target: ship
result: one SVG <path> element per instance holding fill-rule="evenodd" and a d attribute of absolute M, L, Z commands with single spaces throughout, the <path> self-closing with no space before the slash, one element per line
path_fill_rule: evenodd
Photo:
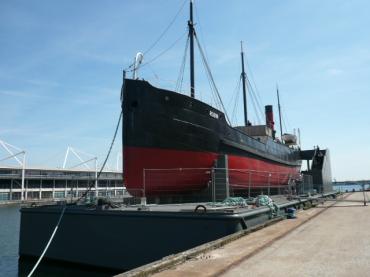
<path fill-rule="evenodd" d="M 127 78 L 125 71 L 121 90 L 122 122 L 123 166 L 124 184 L 129 193 L 136 196 L 159 196 L 165 194 L 177 194 L 201 191 L 208 188 L 212 180 L 212 173 L 214 168 L 220 167 L 219 160 L 223 156 L 226 162 L 221 166 L 227 169 L 227 178 L 230 188 L 236 191 L 250 190 L 263 187 L 280 188 L 287 187 L 300 179 L 301 161 L 295 135 L 283 134 L 279 140 L 276 136 L 273 109 L 271 105 L 265 106 L 266 125 L 251 125 L 247 118 L 246 103 L 246 91 L 243 48 L 241 49 L 244 114 L 244 126 L 232 126 L 225 112 L 195 98 L 194 65 L 194 42 L 195 32 L 193 20 L 193 4 L 190 0 L 190 16 L 188 24 L 190 43 L 190 95 L 155 87 L 145 80 L 139 80 L 134 72 L 133 78 Z M 142 60 L 142 54 L 136 57 Z"/>

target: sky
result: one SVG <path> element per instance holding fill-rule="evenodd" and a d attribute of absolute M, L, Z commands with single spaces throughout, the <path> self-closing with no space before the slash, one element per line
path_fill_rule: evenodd
<path fill-rule="evenodd" d="M 0 139 L 25 150 L 27 154 L 27 164 L 31 166 L 61 167 L 68 146 L 98 157 L 100 164 L 107 153 L 120 112 L 120 90 L 122 82 L 122 71 L 131 64 L 137 51 L 145 52 L 144 62 L 150 62 L 139 71 L 139 76 L 155 85 L 173 90 L 178 79 L 185 48 L 188 14 L 188 0 L 137 0 L 113 1 L 81 0 L 77 1 L 15 0 L 0 0 Z M 315 145 L 330 149 L 333 179 L 340 180 L 370 179 L 370 37 L 368 31 L 370 24 L 370 1 L 266 0 L 255 1 L 237 0 L 222 1 L 214 0 L 195 0 L 195 26 L 198 38 L 205 52 L 217 86 L 229 115 L 235 125 L 243 123 L 241 96 L 236 90 L 240 74 L 240 43 L 242 39 L 248 64 L 247 73 L 262 110 L 265 104 L 273 104 L 277 122 L 276 87 L 278 83 L 281 100 L 284 131 L 293 132 L 293 128 L 300 128 L 302 149 L 312 149 Z M 196 98 L 212 103 L 212 96 L 198 50 L 196 50 Z M 115 168 L 121 149 L 121 137 L 119 133 L 108 164 L 110 168 Z M 258 107 L 256 113 L 249 93 L 248 98 L 248 114 L 253 123 L 258 124 Z M 181 93 L 189 94 L 189 73 L 186 65 Z M 71 167 L 79 161 L 72 157 L 67 163 Z M 8 155 L 0 148 L 0 159 Z M 233 113 L 235 98 L 237 105 Z M 161 36 L 172 21 L 169 29 Z M 150 47 L 160 37 L 158 43 Z"/>

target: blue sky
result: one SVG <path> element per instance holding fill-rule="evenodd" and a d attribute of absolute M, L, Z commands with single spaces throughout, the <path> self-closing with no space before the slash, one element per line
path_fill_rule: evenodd
<path fill-rule="evenodd" d="M 62 166 L 64 152 L 69 145 L 86 152 L 96 154 L 102 160 L 108 148 L 120 110 L 119 96 L 121 83 L 121 71 L 131 63 L 136 52 L 148 49 L 170 22 L 183 3 L 183 0 L 69 1 L 20 1 L 0 0 L 0 139 L 27 150 L 29 165 Z M 249 65 L 248 76 L 255 81 L 261 104 L 276 104 L 275 87 L 279 84 L 286 130 L 300 127 L 303 148 L 312 148 L 315 144 L 331 150 L 333 177 L 338 180 L 370 178 L 370 111 L 370 38 L 368 34 L 370 2 L 366 1 L 323 1 L 309 0 L 293 1 L 197 0 L 196 5 L 196 30 L 206 52 L 217 85 L 231 116 L 235 89 L 240 74 L 239 43 L 243 39 Z M 159 43 L 143 59 L 147 62 L 179 38 L 179 42 L 156 61 L 141 69 L 140 76 L 159 86 L 174 89 L 184 50 L 188 6 L 187 2 L 173 25 Z M 196 79 L 197 97 L 205 101 L 211 100 L 209 87 L 197 52 Z M 120 148 L 120 136 L 109 165 L 113 167 Z M 235 123 L 242 123 L 241 104 L 239 100 Z M 182 91 L 187 94 L 188 82 L 187 67 Z M 255 110 L 250 106 L 250 118 L 256 122 Z"/>

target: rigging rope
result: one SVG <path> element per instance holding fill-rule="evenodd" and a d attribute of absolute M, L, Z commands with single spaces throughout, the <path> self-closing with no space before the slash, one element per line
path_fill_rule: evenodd
<path fill-rule="evenodd" d="M 156 40 L 143 52 L 143 55 L 145 55 L 149 53 L 158 43 L 164 36 L 167 32 L 172 26 L 180 14 L 183 9 L 185 5 L 185 3 L 189 0 L 184 0 L 182 4 L 172 20 L 170 22 L 168 25 Z M 178 39 L 168 48 L 163 51 L 148 62 L 145 63 L 140 66 L 141 68 L 146 65 L 154 61 L 165 53 L 173 47 L 180 39 Z M 134 62 L 128 66 L 128 67 L 124 69 L 127 72 L 133 72 L 134 70 L 135 62 Z"/>
<path fill-rule="evenodd" d="M 233 89 L 232 96 L 229 100 L 229 102 L 227 104 L 228 107 L 234 104 L 235 104 L 234 98 L 236 98 L 239 88 L 239 82 L 241 82 L 241 76 L 239 76 L 238 80 L 236 82 L 235 88 Z"/>
<path fill-rule="evenodd" d="M 200 19 L 197 7 L 196 1 L 193 2 L 194 12 L 196 17 L 197 23 L 196 25 L 199 26 L 200 34 L 201 34 L 200 38 L 204 47 L 205 58 L 207 61 L 208 63 L 208 55 L 206 46 L 205 41 L 205 37 L 203 31 L 202 25 Z M 200 97 L 201 101 L 203 101 L 202 92 L 202 90 L 197 91 L 199 92 Z M 216 105 L 217 100 L 216 102 L 213 95 L 212 94 L 213 103 L 214 101 Z"/>
<path fill-rule="evenodd" d="M 211 81 L 206 68 L 206 65 L 203 59 L 200 61 L 202 61 L 203 67 L 205 71 L 205 74 L 211 90 L 211 98 L 212 96 L 211 102 L 211 106 L 213 106 L 217 108 L 218 110 L 222 110 L 222 108 L 217 100 L 216 95 L 215 97 L 216 93 L 212 85 L 212 81 Z"/>
<path fill-rule="evenodd" d="M 157 75 L 149 63 L 148 66 L 149 69 L 152 73 L 154 77 L 158 80 L 160 79 L 158 75 Z"/>
<path fill-rule="evenodd" d="M 247 81 L 247 85 L 249 94 L 252 101 L 251 100 L 258 122 L 258 123 L 263 124 L 263 121 L 261 121 L 261 118 L 264 118 L 264 114 L 261 103 L 262 102 L 259 91 L 255 82 L 253 74 L 249 63 L 246 54 L 245 56 L 245 60 L 247 67 L 248 73 L 246 77 Z M 249 75 L 251 77 L 251 81 L 249 77 Z"/>
<path fill-rule="evenodd" d="M 212 96 L 211 102 L 217 109 L 222 110 L 222 107 L 217 99 L 217 96 L 216 96 L 218 92 L 213 89 L 212 86 L 212 81 L 208 75 L 206 67 L 209 62 L 208 55 L 205 42 L 205 38 L 198 11 L 197 6 L 195 2 L 193 2 L 193 5 L 197 22 L 201 36 L 200 35 L 200 38 L 197 33 L 197 39 L 199 38 L 203 41 L 202 42 L 204 53 L 204 62 L 202 59 L 202 63 L 204 67 L 206 74 L 207 79 L 209 83 L 211 90 L 211 98 Z M 201 95 L 201 89 L 199 92 L 200 92 Z"/>
<path fill-rule="evenodd" d="M 281 93 L 279 93 L 280 97 L 281 115 L 283 126 L 282 126 L 285 131 L 285 133 L 289 132 L 286 130 L 290 129 L 288 118 L 286 116 L 285 110 L 283 104 L 282 106 L 283 101 L 282 97 L 283 98 Z"/>
<path fill-rule="evenodd" d="M 249 70 L 249 74 L 247 75 L 251 76 L 252 83 L 254 86 L 258 100 L 258 103 L 260 107 L 262 107 L 261 103 L 263 102 L 261 99 L 260 94 L 255 81 L 254 78 L 253 71 L 252 73 L 251 67 L 248 61 L 247 56 L 245 60 L 246 61 L 248 72 Z"/>
<path fill-rule="evenodd" d="M 205 42 L 204 41 L 204 37 L 205 37 L 203 33 L 201 24 L 200 19 L 198 13 L 196 2 L 195 0 L 193 3 L 195 14 L 197 20 L 197 24 L 199 27 L 200 32 L 201 36 L 202 43 L 204 46 L 205 57 L 207 61 L 209 60 L 208 57 L 208 55 Z"/>
<path fill-rule="evenodd" d="M 236 94 L 234 101 L 234 105 L 232 113 L 232 117 L 231 119 L 233 124 L 235 125 L 237 122 L 233 121 L 236 120 L 236 113 L 238 105 L 237 104 L 239 103 L 238 99 L 239 101 L 240 91 L 241 91 L 240 88 L 242 77 L 243 76 L 240 76 L 236 89 L 233 94 L 234 95 Z"/>
<path fill-rule="evenodd" d="M 66 208 L 66 203 L 65 201 L 60 215 L 57 223 L 50 238 L 49 238 L 48 242 L 39 258 L 29 274 L 28 273 L 27 277 L 31 277 L 32 275 L 35 271 L 43 258 L 49 247 L 58 229 L 65 212 Z M 117 125 L 115 131 L 114 136 L 109 149 L 107 155 L 96 179 L 97 180 L 98 180 L 104 168 L 109 157 L 118 132 L 118 129 L 121 121 L 122 115 L 122 111 L 121 111 Z M 86 196 L 87 194 L 91 189 L 93 183 L 92 182 L 85 192 L 76 202 L 76 203 Z"/>
<path fill-rule="evenodd" d="M 181 92 L 183 81 L 185 68 L 187 56 L 187 53 L 190 40 L 190 39 L 189 35 L 187 38 L 187 42 L 186 43 L 183 57 L 178 78 L 176 84 L 175 91 L 177 91 Z"/>
<path fill-rule="evenodd" d="M 229 124 L 231 125 L 231 123 L 228 116 L 222 100 L 217 88 L 212 74 L 208 64 L 202 48 L 196 35 L 194 34 L 196 42 L 202 58 L 204 64 L 208 74 L 217 97 L 224 113 L 226 119 Z"/>
<path fill-rule="evenodd" d="M 145 55 L 152 50 L 163 37 L 174 23 L 183 9 L 185 4 L 188 0 L 184 0 L 180 8 L 172 20 L 169 24 L 160 35 L 152 44 L 147 50 L 145 50 L 143 54 Z"/>
<path fill-rule="evenodd" d="M 185 33 L 181 34 L 181 36 L 176 39 L 170 46 L 161 52 L 156 56 L 147 62 L 144 63 L 140 65 L 140 69 L 141 68 L 153 62 L 170 50 L 185 36 L 188 32 L 187 30 Z M 134 70 L 132 69 L 128 70 L 125 71 L 127 72 L 131 72 Z"/>
<path fill-rule="evenodd" d="M 256 93 L 253 88 L 249 78 L 247 78 L 248 90 L 250 93 L 251 98 L 255 101 L 255 111 L 259 120 L 260 120 L 259 116 L 260 114 L 261 115 L 263 119 L 264 116 L 264 113 L 261 107 L 262 106 L 258 100 Z M 257 114 L 259 113 L 259 115 Z"/>
<path fill-rule="evenodd" d="M 151 71 L 151 72 L 153 75 L 155 79 L 154 81 L 162 81 L 173 84 L 176 84 L 176 81 L 175 80 L 167 79 L 160 78 L 158 74 L 154 71 L 153 67 L 152 67 L 149 63 L 147 68 Z M 150 80 L 154 80 L 152 79 L 147 79 Z"/>
<path fill-rule="evenodd" d="M 280 109 L 282 124 L 282 129 L 286 132 L 284 133 L 288 133 L 288 131 L 290 128 L 290 126 L 288 118 L 286 115 L 284 107 L 285 106 L 281 104 L 284 102 L 283 99 L 282 95 L 279 90 L 280 102 Z"/>
<path fill-rule="evenodd" d="M 99 172 L 96 179 L 99 180 L 101 174 L 104 169 L 106 164 L 108 160 L 113 146 L 116 138 L 121 121 L 122 117 L 122 111 L 121 111 L 118 122 L 117 123 L 114 135 L 108 151 L 108 152 Z M 91 189 L 94 184 L 95 183 L 91 183 L 84 193 L 81 196 L 76 202 L 79 202 L 82 198 L 86 197 L 87 194 Z"/>
<path fill-rule="evenodd" d="M 257 123 L 261 124 L 262 123 L 261 116 L 264 117 L 264 113 L 261 107 L 262 107 L 260 103 L 261 99 L 256 85 L 248 62 L 246 58 L 246 60 L 247 65 L 250 74 L 246 74 L 246 79 L 247 83 L 246 84 L 247 88 L 248 98 L 252 104 L 257 120 Z M 238 81 L 237 90 L 234 90 L 232 98 L 231 97 L 230 102 L 231 104 L 234 100 L 234 105 L 232 111 L 232 115 L 231 120 L 233 124 L 237 124 L 237 113 L 239 101 L 240 89 L 240 84 L 242 77 L 241 75 Z M 251 81 L 248 77 L 250 75 L 252 78 L 252 83 Z M 254 86 L 256 88 L 253 88 L 253 84 Z"/>
<path fill-rule="evenodd" d="M 250 97 L 252 104 L 253 108 L 254 108 L 257 119 L 259 124 L 263 123 L 263 121 L 261 120 L 259 112 L 262 114 L 260 106 L 259 106 L 257 101 L 256 96 L 254 93 L 253 89 L 251 88 L 251 84 L 248 78 L 246 78 L 247 80 L 247 84 L 248 90 L 250 93 Z"/>

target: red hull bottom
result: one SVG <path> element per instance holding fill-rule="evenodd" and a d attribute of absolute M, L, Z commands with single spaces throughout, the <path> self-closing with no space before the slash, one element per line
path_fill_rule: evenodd
<path fill-rule="evenodd" d="M 217 158 L 218 154 L 214 153 L 147 148 L 129 147 L 125 147 L 124 154 L 124 173 L 125 185 L 130 194 L 140 196 L 144 195 L 148 196 L 152 195 L 171 194 L 187 192 L 199 190 L 206 188 L 211 182 L 211 170 Z M 250 189 L 265 187 L 279 187 L 287 185 L 290 179 L 297 179 L 299 176 L 299 167 L 291 167 L 246 157 L 242 157 L 228 154 L 229 180 L 230 186 L 235 189 Z"/>

